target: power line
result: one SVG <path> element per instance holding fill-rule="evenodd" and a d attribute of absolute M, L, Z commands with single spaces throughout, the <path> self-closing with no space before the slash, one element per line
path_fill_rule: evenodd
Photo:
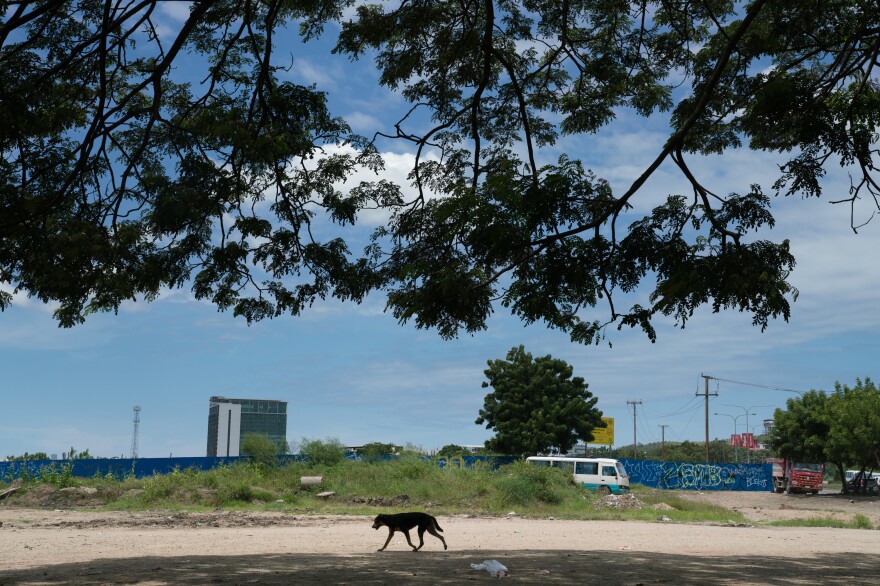
<path fill-rule="evenodd" d="M 658 439 L 651 425 L 648 421 L 646 416 L 644 406 L 640 413 L 639 423 L 642 427 L 643 431 L 643 435 L 646 434 L 649 438 L 651 443 L 656 443 Z"/>
<path fill-rule="evenodd" d="M 784 392 L 794 393 L 800 395 L 804 394 L 802 391 L 760 384 L 727 379 L 706 375 L 709 378 L 718 381 L 726 382 L 748 386 Z"/>
<path fill-rule="evenodd" d="M 689 428 L 691 424 L 696 416 L 698 409 L 693 409 L 691 413 L 691 417 L 684 426 L 679 433 L 674 434 L 678 442 L 679 441 L 683 441 L 682 438 L 684 434 Z"/>
<path fill-rule="evenodd" d="M 691 397 L 685 405 L 670 413 L 661 415 L 651 416 L 651 418 L 667 418 L 685 414 L 686 413 L 696 410 L 700 407 L 699 400 L 697 397 Z"/>

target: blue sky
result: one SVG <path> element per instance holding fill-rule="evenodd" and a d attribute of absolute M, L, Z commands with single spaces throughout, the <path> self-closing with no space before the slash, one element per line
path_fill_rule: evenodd
<path fill-rule="evenodd" d="M 633 416 L 627 401 L 641 400 L 636 430 L 639 442 L 660 441 L 660 424 L 665 425 L 667 441 L 703 440 L 704 428 L 701 374 L 790 390 L 831 389 L 836 381 L 853 384 L 855 378 L 876 375 L 880 314 L 875 307 L 880 275 L 873 253 L 880 248 L 880 220 L 854 233 L 849 227 L 849 207 L 832 205 L 825 199 L 774 198 L 777 226 L 764 237 L 790 240 L 798 263 L 790 281 L 801 291 L 789 323 L 775 320 L 763 334 L 741 313 L 700 310 L 682 331 L 669 320 L 657 320 L 658 340 L 654 345 L 639 331 L 608 332 L 614 347 L 573 345 L 566 335 L 538 324 L 527 327 L 498 307 L 485 332 L 446 342 L 433 331 L 420 331 L 384 313 L 384 298 L 374 294 L 361 305 L 320 302 L 299 318 L 285 317 L 252 325 L 194 299 L 188 289 L 166 292 L 156 303 L 126 303 L 118 315 L 97 315 L 72 330 L 58 329 L 49 307 L 18 294 L 12 308 L 0 315 L 0 358 L 3 393 L 0 411 L 0 456 L 38 451 L 59 454 L 72 446 L 102 456 L 129 456 L 133 405 L 142 406 L 139 443 L 141 457 L 205 455 L 209 396 L 218 395 L 288 400 L 288 440 L 334 437 L 349 445 L 373 441 L 407 443 L 433 450 L 449 443 L 480 444 L 491 434 L 474 422 L 487 390 L 481 388 L 487 360 L 502 358 L 511 347 L 522 344 L 534 355 L 550 354 L 573 364 L 575 375 L 585 377 L 604 415 L 615 418 L 617 446 L 633 442 Z M 356 131 L 368 133 L 395 120 L 406 106 L 400 98 L 374 85 L 371 64 L 298 49 L 289 76 L 298 83 L 314 83 L 331 94 L 331 111 L 346 118 Z M 646 121 L 621 111 L 618 121 L 602 136 L 569 137 L 539 155 L 550 162 L 563 152 L 580 159 L 620 192 L 646 167 L 666 138 L 664 121 Z M 733 419 L 715 412 L 739 415 L 753 405 L 749 424 L 754 427 L 793 394 L 714 380 L 709 390 L 720 393 L 710 404 L 710 436 L 723 437 L 733 432 Z M 743 190 L 755 181 L 769 187 L 779 161 L 763 153 L 744 151 L 690 161 L 705 181 L 722 191 Z M 639 217 L 674 191 L 687 193 L 670 164 L 657 171 L 635 202 Z M 400 144 L 386 149 L 387 176 L 403 181 L 412 156 Z M 849 178 L 837 170 L 828 175 L 825 186 L 846 194 Z M 180 4 L 163 5 L 172 30 Z M 738 418 L 738 432 L 745 431 L 745 417 Z M 363 217 L 367 226 L 381 218 Z"/>

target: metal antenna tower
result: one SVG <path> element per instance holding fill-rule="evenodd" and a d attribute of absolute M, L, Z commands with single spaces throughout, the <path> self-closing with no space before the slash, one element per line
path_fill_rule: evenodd
<path fill-rule="evenodd" d="M 139 415 L 141 410 L 140 406 L 137 405 L 133 407 L 134 416 L 133 421 L 133 432 L 131 446 L 131 459 L 134 460 L 138 458 L 138 438 L 140 418 Z"/>

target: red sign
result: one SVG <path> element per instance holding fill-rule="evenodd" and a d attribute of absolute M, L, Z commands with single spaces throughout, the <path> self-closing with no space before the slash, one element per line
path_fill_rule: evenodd
<path fill-rule="evenodd" d="M 746 433 L 742 435 L 742 445 L 747 448 L 751 450 L 757 449 L 758 445 L 753 433 Z"/>
<path fill-rule="evenodd" d="M 730 436 L 730 445 L 733 447 L 742 447 L 743 443 L 742 442 L 742 436 L 739 434 L 734 434 Z"/>

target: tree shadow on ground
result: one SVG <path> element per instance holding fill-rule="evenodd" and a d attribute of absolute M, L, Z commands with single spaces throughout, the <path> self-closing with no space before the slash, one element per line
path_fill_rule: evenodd
<path fill-rule="evenodd" d="M 299 584 L 451 584 L 497 580 L 484 571 L 471 569 L 470 564 L 496 558 L 510 570 L 509 581 L 526 584 L 599 584 L 603 585 L 674 584 L 863 584 L 866 576 L 875 577 L 880 566 L 880 554 L 823 554 L 804 559 L 757 556 L 716 556 L 676 555 L 628 551 L 482 551 L 388 552 L 352 555 L 284 554 L 233 556 L 190 556 L 125 558 L 41 566 L 32 568 L 0 571 L 0 585 L 73 584 L 79 585 L 122 584 L 199 586 L 213 584 L 266 586 Z M 867 541 L 873 541 L 873 535 L 866 535 Z"/>

